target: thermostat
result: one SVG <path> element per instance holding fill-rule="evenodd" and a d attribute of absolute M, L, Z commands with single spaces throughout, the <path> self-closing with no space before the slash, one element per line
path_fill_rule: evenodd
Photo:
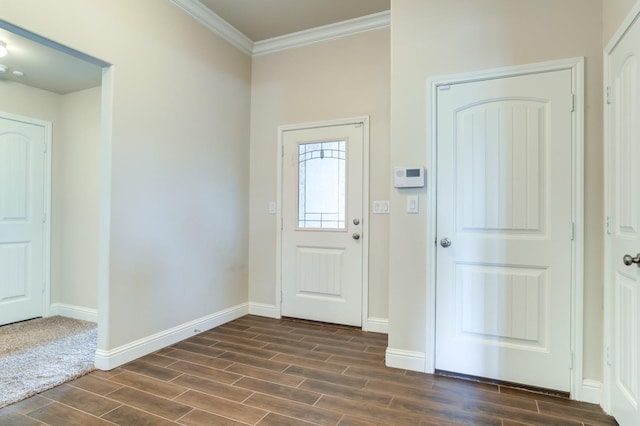
<path fill-rule="evenodd" d="M 394 167 L 394 187 L 399 188 L 417 188 L 425 186 L 424 173 L 424 168 L 421 166 L 416 166 L 414 167 Z"/>

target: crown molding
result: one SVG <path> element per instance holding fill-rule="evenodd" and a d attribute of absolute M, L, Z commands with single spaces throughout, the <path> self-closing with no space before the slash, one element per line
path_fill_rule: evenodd
<path fill-rule="evenodd" d="M 251 56 L 253 52 L 254 43 L 248 38 L 225 20 L 203 5 L 197 0 L 169 0 L 169 1 L 200 22 L 212 31 L 246 54 Z"/>
<path fill-rule="evenodd" d="M 385 11 L 311 29 L 293 33 L 256 42 L 255 43 L 222 18 L 206 7 L 197 0 L 168 0 L 200 22 L 212 31 L 230 43 L 249 56 L 258 56 L 348 36 L 369 31 L 383 29 L 390 27 L 390 11 Z"/>
<path fill-rule="evenodd" d="M 253 52 L 253 56 L 257 56 L 312 44 L 348 36 L 364 32 L 383 29 L 390 27 L 390 11 L 385 11 L 373 14 L 315 28 L 260 41 L 254 43 Z"/>

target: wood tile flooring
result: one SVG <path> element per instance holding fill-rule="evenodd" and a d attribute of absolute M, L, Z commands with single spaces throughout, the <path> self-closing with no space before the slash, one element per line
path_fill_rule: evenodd
<path fill-rule="evenodd" d="M 62 426 L 123 425 L 133 426 L 194 425 L 349 425 L 353 426 L 398 425 L 484 425 L 507 426 L 538 425 L 568 426 L 587 425 L 617 425 L 614 419 L 606 416 L 598 406 L 502 387 L 384 367 L 384 354 L 387 343 L 386 336 L 354 329 L 285 319 L 279 320 L 246 316 L 108 372 L 96 371 L 81 378 L 0 410 L 0 425 L 58 425 Z"/>

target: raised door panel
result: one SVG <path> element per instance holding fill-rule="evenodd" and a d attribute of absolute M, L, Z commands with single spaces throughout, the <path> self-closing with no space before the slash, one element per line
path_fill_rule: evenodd
<path fill-rule="evenodd" d="M 463 231 L 540 233 L 544 231 L 545 181 L 545 143 L 544 139 L 546 104 L 538 101 L 511 99 L 507 100 L 491 100 L 456 112 L 457 133 L 454 139 L 456 145 L 458 178 L 461 186 L 457 190 L 456 209 L 459 213 L 459 230 Z"/>

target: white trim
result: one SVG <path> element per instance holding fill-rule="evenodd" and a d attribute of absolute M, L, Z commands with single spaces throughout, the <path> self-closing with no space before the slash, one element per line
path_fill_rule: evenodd
<path fill-rule="evenodd" d="M 388 318 L 377 318 L 369 317 L 366 322 L 363 326 L 364 331 L 380 333 L 384 334 L 388 334 Z"/>
<path fill-rule="evenodd" d="M 100 154 L 100 174 L 98 248 L 98 311 L 97 315 L 98 331 L 98 351 L 110 347 L 109 333 L 110 319 L 110 250 L 111 226 L 111 191 L 112 169 L 112 140 L 113 118 L 113 92 L 115 68 L 112 66 L 103 68 L 102 74 L 101 97 L 101 131 Z"/>
<path fill-rule="evenodd" d="M 271 318 L 277 319 L 281 318 L 279 309 L 275 305 L 265 304 L 261 303 L 249 302 L 248 310 L 249 314 L 254 315 Z"/>
<path fill-rule="evenodd" d="M 573 186 L 572 197 L 572 216 L 575 226 L 572 248 L 571 317 L 571 350 L 574 355 L 571 373 L 571 398 L 583 401 L 584 379 L 584 244 L 585 229 L 584 224 L 584 115 L 585 107 L 584 68 L 584 58 L 573 58 L 572 75 L 572 89 L 575 96 L 574 113 L 572 117 L 572 182 Z"/>
<path fill-rule="evenodd" d="M 582 382 L 581 396 L 580 401 L 589 403 L 601 405 L 603 392 L 602 386 L 602 382 L 594 380 L 586 379 Z"/>
<path fill-rule="evenodd" d="M 70 318 L 93 322 L 97 324 L 98 318 L 98 313 L 97 309 L 88 308 L 72 305 L 60 303 L 54 303 L 50 305 L 49 316 L 53 316 L 57 315 Z"/>
<path fill-rule="evenodd" d="M 437 86 L 455 84 L 522 75 L 571 69 L 572 73 L 572 89 L 576 98 L 572 126 L 572 219 L 575 224 L 575 238 L 572 245 L 571 318 L 571 350 L 574 354 L 574 364 L 571 370 L 570 387 L 571 397 L 579 400 L 583 398 L 583 305 L 584 217 L 584 176 L 583 172 L 584 152 L 584 58 L 580 57 L 547 62 L 431 78 L 428 82 L 428 108 L 430 112 L 429 122 L 431 131 L 428 137 L 429 167 L 429 178 L 431 183 L 428 195 L 429 203 L 427 234 L 427 241 L 435 241 L 436 235 L 437 181 L 437 130 L 435 125 L 437 116 Z M 425 362 L 421 371 L 432 373 L 435 369 L 435 342 L 436 324 L 435 320 L 436 262 L 436 250 L 430 250 L 427 262 L 430 273 L 427 279 L 427 316 Z"/>
<path fill-rule="evenodd" d="M 611 216 L 611 175 L 614 171 L 610 168 L 610 151 L 612 142 L 609 136 L 611 126 L 607 101 L 607 89 L 611 77 L 610 63 L 608 58 L 618 41 L 609 43 L 603 53 L 603 86 L 602 90 L 603 108 L 603 134 L 604 138 L 603 157 L 604 165 L 603 169 L 604 181 L 604 218 L 605 222 L 603 227 L 604 253 L 604 277 L 603 306 L 604 310 L 603 321 L 603 345 L 602 352 L 603 384 L 601 405 L 606 413 L 611 413 L 611 400 L 612 376 L 609 361 L 607 355 L 608 349 L 612 344 L 611 328 L 613 323 L 613 286 L 610 278 L 613 272 L 611 267 L 612 251 L 612 243 L 607 232 L 606 218 Z M 619 30 L 616 34 L 620 33 L 620 38 L 622 34 Z"/>
<path fill-rule="evenodd" d="M 634 5 L 603 51 L 603 89 L 604 141 L 604 213 L 605 219 L 612 216 L 611 179 L 614 171 L 610 168 L 610 152 L 612 148 L 612 142 L 610 135 L 612 122 L 607 103 L 607 87 L 612 85 L 610 63 L 609 56 L 630 28 L 640 17 L 640 0 Z M 612 263 L 612 245 L 611 238 L 607 233 L 606 225 L 604 228 L 604 290 L 603 361 L 603 374 L 602 399 L 601 404 L 606 413 L 611 413 L 611 401 L 612 381 L 611 366 L 607 360 L 607 353 L 613 342 L 612 334 L 614 321 L 613 300 L 613 285 L 611 277 L 613 276 Z"/>
<path fill-rule="evenodd" d="M 384 11 L 340 22 L 281 36 L 259 41 L 254 43 L 253 52 L 253 56 L 258 56 L 317 43 L 349 36 L 364 32 L 389 28 L 390 26 L 390 11 Z"/>
<path fill-rule="evenodd" d="M 41 122 L 45 129 L 45 141 L 47 148 L 45 155 L 45 167 L 44 198 L 46 219 L 44 233 L 43 244 L 44 268 L 43 272 L 44 276 L 44 287 L 43 291 L 44 315 L 45 317 L 49 315 L 49 308 L 51 297 L 51 234 L 52 212 L 52 155 L 53 149 L 52 126 L 52 122 Z"/>
<path fill-rule="evenodd" d="M 387 348 L 385 355 L 385 366 L 393 368 L 397 368 L 414 371 L 422 371 L 425 364 L 425 353 L 391 348 Z"/>
<path fill-rule="evenodd" d="M 363 128 L 362 187 L 362 232 L 365 242 L 362 246 L 362 290 L 361 327 L 363 331 L 374 331 L 370 328 L 368 307 L 369 305 L 369 245 L 371 240 L 369 223 L 371 217 L 369 208 L 370 204 L 369 200 L 370 186 L 370 170 L 369 166 L 370 162 L 370 128 L 369 117 L 360 117 Z"/>
<path fill-rule="evenodd" d="M 317 43 L 349 36 L 364 32 L 390 28 L 390 11 L 384 11 L 319 27 L 254 42 L 228 22 L 197 0 L 168 0 L 173 4 L 197 20 L 210 30 L 249 56 L 258 56 Z"/>
<path fill-rule="evenodd" d="M 95 367 L 101 370 L 111 370 L 126 363 L 139 358 L 160 349 L 171 345 L 202 332 L 216 327 L 241 317 L 248 314 L 248 304 L 244 303 L 198 319 L 197 319 L 146 337 L 113 349 L 107 351 L 100 349 L 96 350 Z"/>
<path fill-rule="evenodd" d="M 3 118 L 42 127 L 44 130 L 44 142 L 46 145 L 46 151 L 44 154 L 44 164 L 43 177 L 44 191 L 43 195 L 44 199 L 44 212 L 46 216 L 46 220 L 44 224 L 43 239 L 43 257 L 42 262 L 44 283 L 42 288 L 43 296 L 41 313 L 45 317 L 50 316 L 49 307 L 50 303 L 51 283 L 51 213 L 51 208 L 52 164 L 52 123 L 50 122 L 29 117 L 5 112 L 0 112 L 0 118 Z"/>
<path fill-rule="evenodd" d="M 251 56 L 253 51 L 254 44 L 251 40 L 222 18 L 197 0 L 168 0 L 172 3 L 197 20 L 210 30 L 215 33 L 247 55 Z"/>
<path fill-rule="evenodd" d="M 362 297 L 362 316 L 361 323 L 364 331 L 368 331 L 368 305 L 369 283 L 368 277 L 369 261 L 369 216 L 369 145 L 370 141 L 369 126 L 369 116 L 363 116 L 346 119 L 342 119 L 278 126 L 277 152 L 277 191 L 276 198 L 278 217 L 278 222 L 282 222 L 282 156 L 284 133 L 287 131 L 362 123 L 363 127 L 363 178 L 362 211 L 363 219 L 362 223 L 366 244 L 363 244 Z M 276 227 L 276 301 L 277 317 L 281 317 L 282 289 L 282 230 L 279 223 Z"/>

